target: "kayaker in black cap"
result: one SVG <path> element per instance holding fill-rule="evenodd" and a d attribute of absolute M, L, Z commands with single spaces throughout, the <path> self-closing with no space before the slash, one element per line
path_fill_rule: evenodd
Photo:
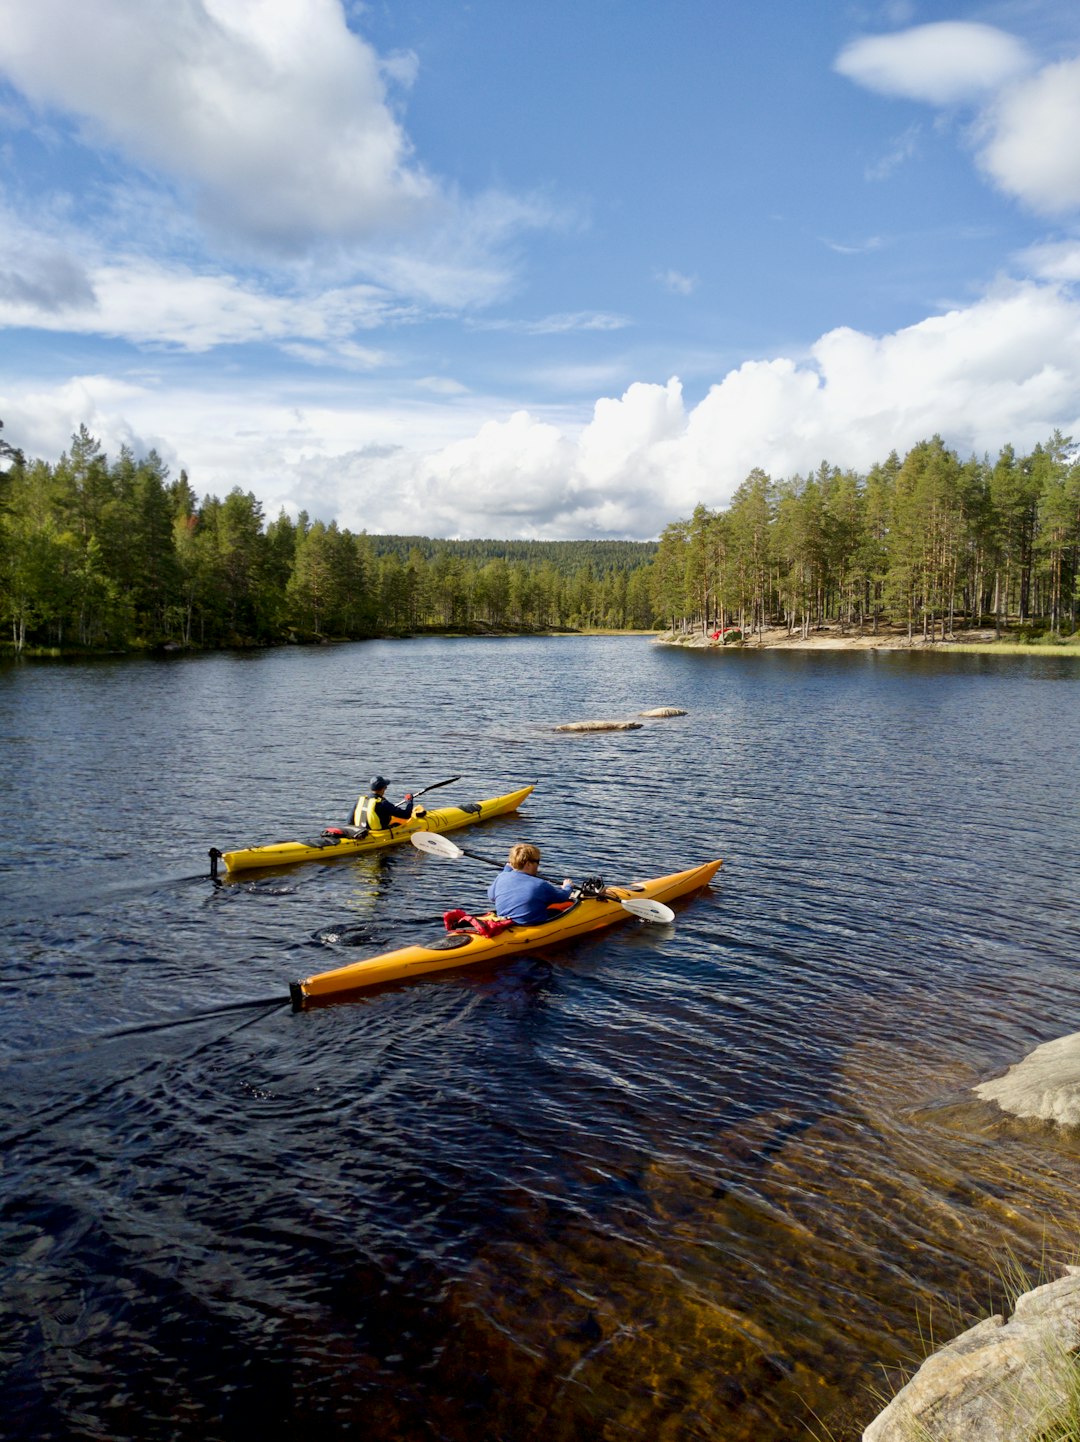
<path fill-rule="evenodd" d="M 368 793 L 360 796 L 353 813 L 352 825 L 358 827 L 367 826 L 369 832 L 389 830 L 395 822 L 408 821 L 414 813 L 413 793 L 406 794 L 400 807 L 386 798 L 384 793 L 389 783 L 386 778 L 376 774 L 370 781 Z M 424 808 L 416 807 L 416 816 L 426 815 Z"/>

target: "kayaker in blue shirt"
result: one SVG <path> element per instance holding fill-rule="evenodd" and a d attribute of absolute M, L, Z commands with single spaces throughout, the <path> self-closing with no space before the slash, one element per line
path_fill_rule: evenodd
<path fill-rule="evenodd" d="M 488 888 L 488 896 L 497 914 L 521 924 L 537 925 L 554 919 L 572 898 L 572 881 L 566 877 L 561 888 L 536 875 L 541 857 L 540 849 L 529 843 L 518 843 L 510 848 L 507 863 Z"/>
<path fill-rule="evenodd" d="M 402 806 L 397 806 L 385 797 L 385 791 L 389 783 L 383 776 L 377 774 L 370 781 L 368 794 L 361 795 L 354 810 L 352 825 L 358 827 L 367 826 L 370 831 L 389 830 L 395 821 L 408 821 L 415 811 L 412 793 L 405 794 Z M 424 807 L 415 807 L 416 816 L 426 815 Z"/>

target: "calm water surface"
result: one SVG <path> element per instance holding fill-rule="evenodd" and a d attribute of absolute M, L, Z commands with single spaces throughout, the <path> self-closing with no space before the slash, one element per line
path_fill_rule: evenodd
<path fill-rule="evenodd" d="M 995 1303 L 1003 1264 L 1074 1261 L 1080 1240 L 1080 1136 L 1006 1118 L 969 1091 L 1045 1040 L 1080 1029 L 1080 666 L 1070 660 L 881 654 L 700 654 L 622 637 L 387 643 L 180 659 L 29 664 L 0 670 L 0 775 L 5 1107 L 0 1121 L 4 1436 L 22 1439 L 607 1439 L 792 1439 L 821 1428 L 850 1439 L 877 1409 L 871 1393 L 921 1357 L 920 1335 L 950 1333 Z M 630 920 L 595 939 L 293 1015 L 288 981 L 437 932 L 447 906 L 481 906 L 491 871 L 475 862 L 443 864 L 412 849 L 211 883 L 206 851 L 306 835 L 342 819 L 376 768 L 401 792 L 461 773 L 433 802 L 470 800 L 537 782 L 524 812 L 470 832 L 465 844 L 499 857 L 519 837 L 538 841 L 552 872 L 629 880 L 724 856 L 718 879 L 661 929 Z M 628 717 L 661 704 L 690 713 L 624 733 L 555 734 L 564 720 Z"/>

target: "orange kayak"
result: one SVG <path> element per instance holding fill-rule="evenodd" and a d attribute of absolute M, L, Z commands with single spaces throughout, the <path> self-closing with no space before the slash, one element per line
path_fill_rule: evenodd
<path fill-rule="evenodd" d="M 309 1002 L 357 991 L 384 983 L 403 980 L 509 956 L 567 941 L 622 920 L 627 914 L 616 901 L 586 896 L 550 921 L 539 925 L 513 925 L 491 937 L 464 933 L 447 933 L 429 945 L 400 948 L 292 983 L 289 987 L 294 1011 L 302 1010 Z M 716 859 L 677 873 L 627 885 L 608 885 L 607 889 L 617 897 L 629 899 L 643 898 L 663 902 L 684 896 L 708 884 L 723 862 Z"/>

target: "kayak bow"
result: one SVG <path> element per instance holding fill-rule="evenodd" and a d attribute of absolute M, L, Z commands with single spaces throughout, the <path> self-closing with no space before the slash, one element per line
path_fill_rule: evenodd
<path fill-rule="evenodd" d="M 612 900 L 585 897 L 549 922 L 539 925 L 513 925 L 492 937 L 463 933 L 448 933 L 428 946 L 410 946 L 362 960 L 291 984 L 290 989 L 294 1012 L 304 1009 L 307 1003 L 385 983 L 457 968 L 568 941 L 586 933 L 617 923 L 627 914 Z M 625 886 L 608 886 L 608 890 L 619 898 L 647 898 L 662 902 L 687 895 L 709 883 L 722 863 L 719 858 L 681 872 Z"/>
<path fill-rule="evenodd" d="M 446 832 L 516 811 L 535 788 L 530 785 L 507 794 L 459 806 L 449 806 L 428 810 L 423 817 L 414 816 L 405 822 L 394 825 L 389 832 L 353 839 L 346 836 L 322 836 L 309 841 L 288 841 L 224 852 L 211 851 L 211 860 L 218 856 L 228 872 L 285 865 L 311 860 L 327 860 L 368 853 L 407 841 L 417 831 Z"/>

